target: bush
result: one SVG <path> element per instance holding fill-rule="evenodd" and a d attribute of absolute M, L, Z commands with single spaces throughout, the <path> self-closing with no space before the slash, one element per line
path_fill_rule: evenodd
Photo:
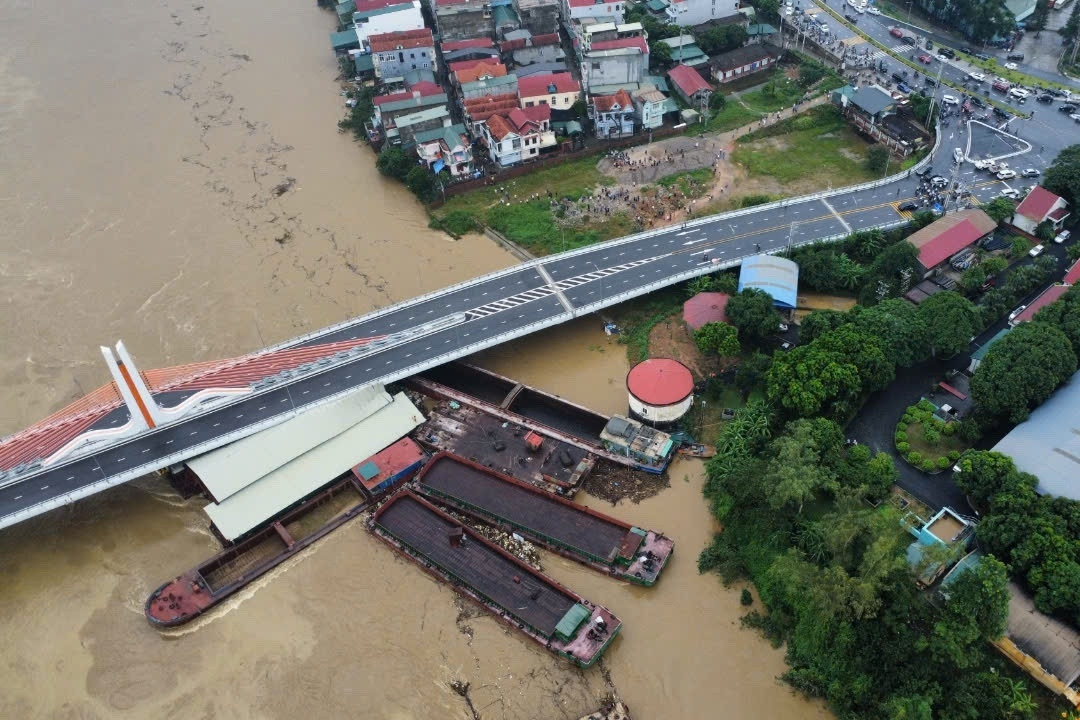
<path fill-rule="evenodd" d="M 923 437 L 926 443 L 933 445 L 939 443 L 941 439 L 941 432 L 931 424 L 929 423 L 923 426 Z"/>
<path fill-rule="evenodd" d="M 919 409 L 926 412 L 932 413 L 935 409 L 934 405 L 927 399 L 923 398 L 914 406 Z"/>
<path fill-rule="evenodd" d="M 919 468 L 925 472 L 933 472 L 936 468 L 936 462 L 930 458 L 925 458 L 920 464 Z"/>
<path fill-rule="evenodd" d="M 432 229 L 440 229 L 457 238 L 470 232 L 479 231 L 480 226 L 473 214 L 469 210 L 458 210 L 452 211 L 441 217 L 433 217 L 429 224 Z"/>
<path fill-rule="evenodd" d="M 910 443 L 905 441 L 901 441 L 896 443 L 896 449 L 902 454 L 907 454 L 910 450 Z"/>
<path fill-rule="evenodd" d="M 950 462 L 955 463 L 960 457 L 962 453 L 958 450 L 952 450 L 947 453 L 946 457 Z"/>
<path fill-rule="evenodd" d="M 939 457 L 936 463 L 936 470 L 943 471 L 949 468 L 952 462 L 948 457 Z"/>
<path fill-rule="evenodd" d="M 905 426 L 915 421 L 915 416 L 909 411 L 904 414 L 901 421 Z"/>
<path fill-rule="evenodd" d="M 740 208 L 746 208 L 769 203 L 774 201 L 776 198 L 768 194 L 757 193 L 753 194 L 749 194 L 743 197 L 740 202 Z"/>
<path fill-rule="evenodd" d="M 981 438 L 981 429 L 977 422 L 970 419 L 960 423 L 959 434 L 960 438 L 966 443 L 973 444 Z"/>
<path fill-rule="evenodd" d="M 920 465 L 923 459 L 921 453 L 917 451 L 910 451 L 905 457 L 908 462 L 913 465 L 918 466 Z"/>
<path fill-rule="evenodd" d="M 741 592 L 740 600 L 741 606 L 750 606 L 753 602 L 753 597 L 751 593 L 747 588 L 743 588 Z"/>
<path fill-rule="evenodd" d="M 894 442 L 898 444 L 907 441 L 907 434 L 904 432 L 897 432 L 894 436 Z"/>
<path fill-rule="evenodd" d="M 956 433 L 957 427 L 956 428 L 957 423 L 953 422 L 945 423 L 941 431 L 945 436 L 952 436 Z"/>

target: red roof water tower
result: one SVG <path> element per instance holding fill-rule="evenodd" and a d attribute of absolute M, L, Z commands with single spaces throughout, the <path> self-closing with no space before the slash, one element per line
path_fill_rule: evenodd
<path fill-rule="evenodd" d="M 652 358 L 636 364 L 627 375 L 627 384 L 631 416 L 654 425 L 666 425 L 676 422 L 689 410 L 693 402 L 694 381 L 690 369 L 676 360 L 668 358 Z"/>

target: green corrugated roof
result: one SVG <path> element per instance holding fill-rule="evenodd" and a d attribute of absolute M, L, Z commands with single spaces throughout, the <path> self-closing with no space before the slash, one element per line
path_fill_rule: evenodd
<path fill-rule="evenodd" d="M 591 616 L 591 611 L 583 605 L 579 603 L 571 607 L 556 626 L 555 634 L 561 641 L 568 641 L 573 637 L 580 626 L 585 621 Z"/>
<path fill-rule="evenodd" d="M 498 5 L 491 8 L 493 24 L 496 28 L 508 24 L 520 25 L 520 21 L 512 5 Z"/>
<path fill-rule="evenodd" d="M 747 31 L 749 36 L 752 37 L 760 35 L 770 35 L 775 34 L 778 32 L 775 27 L 767 23 L 762 23 L 758 24 L 753 24 L 749 25 Z"/>
<path fill-rule="evenodd" d="M 665 10 L 670 4 L 662 0 L 649 0 L 646 4 L 647 8 L 651 11 L 656 12 L 661 12 Z"/>
<path fill-rule="evenodd" d="M 357 471 L 364 480 L 370 480 L 378 475 L 380 471 L 377 465 L 372 461 L 368 461 L 361 465 L 357 470 Z"/>
<path fill-rule="evenodd" d="M 374 68 L 373 63 L 373 59 L 371 54 L 357 54 L 354 59 L 354 65 L 357 73 L 362 74 L 365 72 L 373 72 Z"/>
<path fill-rule="evenodd" d="M 330 37 L 333 49 L 337 51 L 359 48 L 360 44 L 355 28 L 351 28 L 338 32 L 331 33 Z"/>
<path fill-rule="evenodd" d="M 971 359 L 982 361 L 992 346 L 1009 332 L 1011 328 L 1006 327 L 991 338 L 983 345 L 971 354 Z"/>
<path fill-rule="evenodd" d="M 347 0 L 338 4 L 335 9 L 339 20 L 339 27 L 343 27 L 348 24 L 352 16 L 352 14 L 356 12 L 356 6 L 354 0 Z"/>

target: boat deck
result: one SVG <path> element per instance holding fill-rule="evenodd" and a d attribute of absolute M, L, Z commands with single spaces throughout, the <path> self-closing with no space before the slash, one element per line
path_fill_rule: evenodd
<path fill-rule="evenodd" d="M 467 534 L 462 543 L 455 547 L 450 541 L 450 533 L 461 526 L 450 518 L 432 509 L 412 495 L 406 493 L 397 496 L 375 516 L 374 524 L 467 586 L 493 601 L 508 613 L 551 638 L 559 622 L 578 601 L 573 597 L 524 564 Z"/>
<path fill-rule="evenodd" d="M 513 482 L 452 457 L 442 455 L 436 457 L 418 480 L 421 490 L 429 488 L 439 495 L 448 496 L 479 510 L 483 513 L 504 520 L 568 547 L 606 561 L 614 561 L 631 528 L 537 490 Z"/>

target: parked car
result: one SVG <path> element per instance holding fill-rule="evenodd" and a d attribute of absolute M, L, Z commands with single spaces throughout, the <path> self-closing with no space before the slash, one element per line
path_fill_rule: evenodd
<path fill-rule="evenodd" d="M 984 281 L 985 282 L 981 285 L 980 290 L 984 292 L 988 290 L 996 285 L 996 280 L 993 278 L 989 278 Z"/>
<path fill-rule="evenodd" d="M 913 90 L 907 84 L 903 82 L 899 82 L 897 85 L 897 90 L 901 93 L 906 94 L 910 94 Z"/>
<path fill-rule="evenodd" d="M 938 54 L 948 59 L 955 59 L 955 54 L 952 50 L 948 48 L 943 47 L 938 49 Z"/>
<path fill-rule="evenodd" d="M 914 37 L 909 35 L 905 35 L 901 38 L 904 43 L 913 46 L 917 46 L 917 39 Z"/>
<path fill-rule="evenodd" d="M 987 54 L 983 53 L 975 53 L 975 55 L 974 55 L 977 59 L 984 60 L 989 60 L 990 58 L 991 57 Z"/>
<path fill-rule="evenodd" d="M 929 65 L 933 59 L 929 55 L 924 53 L 918 56 L 918 60 L 923 63 Z"/>
<path fill-rule="evenodd" d="M 1071 235 L 1071 231 L 1067 230 L 1063 230 L 1054 237 L 1054 243 L 1059 244 L 1066 243 Z"/>
<path fill-rule="evenodd" d="M 867 9 L 868 13 L 872 15 L 880 15 L 881 11 L 874 6 L 872 6 Z"/>
<path fill-rule="evenodd" d="M 963 162 L 964 158 L 964 152 L 959 148 L 954 148 L 953 152 L 954 162 L 958 164 Z"/>
<path fill-rule="evenodd" d="M 1061 112 L 1069 114 L 1075 113 L 1077 109 L 1077 106 L 1072 104 L 1063 104 L 1057 109 Z"/>
<path fill-rule="evenodd" d="M 1036 97 L 1037 101 L 1043 103 L 1052 103 L 1054 99 L 1052 95 L 1048 93 L 1043 93 Z"/>
<path fill-rule="evenodd" d="M 991 164 L 991 160 L 980 159 L 982 160 L 977 160 L 973 163 L 976 169 L 983 170 L 989 168 Z"/>
<path fill-rule="evenodd" d="M 1040 255 L 1044 251 L 1044 247 L 1042 244 L 1038 244 L 1030 249 L 1028 253 L 1030 257 L 1036 257 Z"/>
<path fill-rule="evenodd" d="M 1003 65 L 1004 69 L 1011 70 L 1016 70 L 1018 66 L 1017 63 L 1013 62 L 1008 62 Z"/>
<path fill-rule="evenodd" d="M 931 178 L 931 186 L 936 189 L 943 189 L 948 186 L 949 180 L 942 176 L 938 175 Z"/>
<path fill-rule="evenodd" d="M 1068 116 L 1076 122 L 1080 123 L 1080 113 L 1075 113 Z"/>
<path fill-rule="evenodd" d="M 1037 177 L 1041 174 L 1037 169 L 1033 168 L 1028 168 L 1023 170 L 1021 176 L 1025 178 Z"/>
<path fill-rule="evenodd" d="M 904 34 L 902 30 L 896 27 L 891 27 L 889 33 L 893 36 L 897 38 L 903 38 Z"/>
<path fill-rule="evenodd" d="M 1008 168 L 1005 168 L 996 174 L 997 179 L 1001 180 L 1005 180 L 1015 178 L 1017 175 L 1016 171 Z"/>
<path fill-rule="evenodd" d="M 924 77 L 924 81 L 925 85 L 930 86 L 936 86 L 937 82 L 928 75 Z"/>
<path fill-rule="evenodd" d="M 964 54 L 968 55 L 972 55 L 973 53 L 972 49 L 970 48 L 965 46 L 960 48 L 959 51 Z"/>
<path fill-rule="evenodd" d="M 919 206 L 917 202 L 908 200 L 898 205 L 898 210 L 904 212 L 913 211 L 917 210 Z"/>
<path fill-rule="evenodd" d="M 1021 305 L 1021 306 L 1012 311 L 1009 315 L 1009 320 L 1015 320 L 1017 315 L 1027 310 L 1027 305 Z"/>
<path fill-rule="evenodd" d="M 1021 87 L 1012 87 L 1009 91 L 1009 95 L 1015 98 L 1021 99 L 1025 99 L 1030 95 L 1029 91 Z"/>
<path fill-rule="evenodd" d="M 968 74 L 968 78 L 977 82 L 981 83 L 985 81 L 985 74 L 978 72 L 972 72 Z"/>
<path fill-rule="evenodd" d="M 1006 119 L 1010 117 L 1009 113 L 1001 108 L 997 107 L 993 107 L 993 114 L 999 118 Z"/>
<path fill-rule="evenodd" d="M 1018 199 L 1020 194 L 1019 191 L 1013 188 L 1006 188 L 1001 190 L 999 194 L 1000 196 L 1015 200 Z"/>
<path fill-rule="evenodd" d="M 1006 58 L 1009 61 L 1022 62 L 1026 56 L 1023 53 L 1009 53 Z M 1009 69 L 1014 69 L 1013 67 Z M 1008 64 L 1005 66 L 1008 67 Z"/>
<path fill-rule="evenodd" d="M 936 56 L 936 59 L 940 62 L 947 62 L 950 58 L 942 53 L 940 50 Z"/>
<path fill-rule="evenodd" d="M 1011 85 L 1008 81 L 1001 78 L 997 78 L 992 84 L 992 89 L 998 92 L 1005 93 L 1009 91 L 1011 87 Z"/>
<path fill-rule="evenodd" d="M 941 102 L 945 105 L 952 106 L 959 104 L 959 99 L 955 96 L 948 94 L 942 96 Z"/>

